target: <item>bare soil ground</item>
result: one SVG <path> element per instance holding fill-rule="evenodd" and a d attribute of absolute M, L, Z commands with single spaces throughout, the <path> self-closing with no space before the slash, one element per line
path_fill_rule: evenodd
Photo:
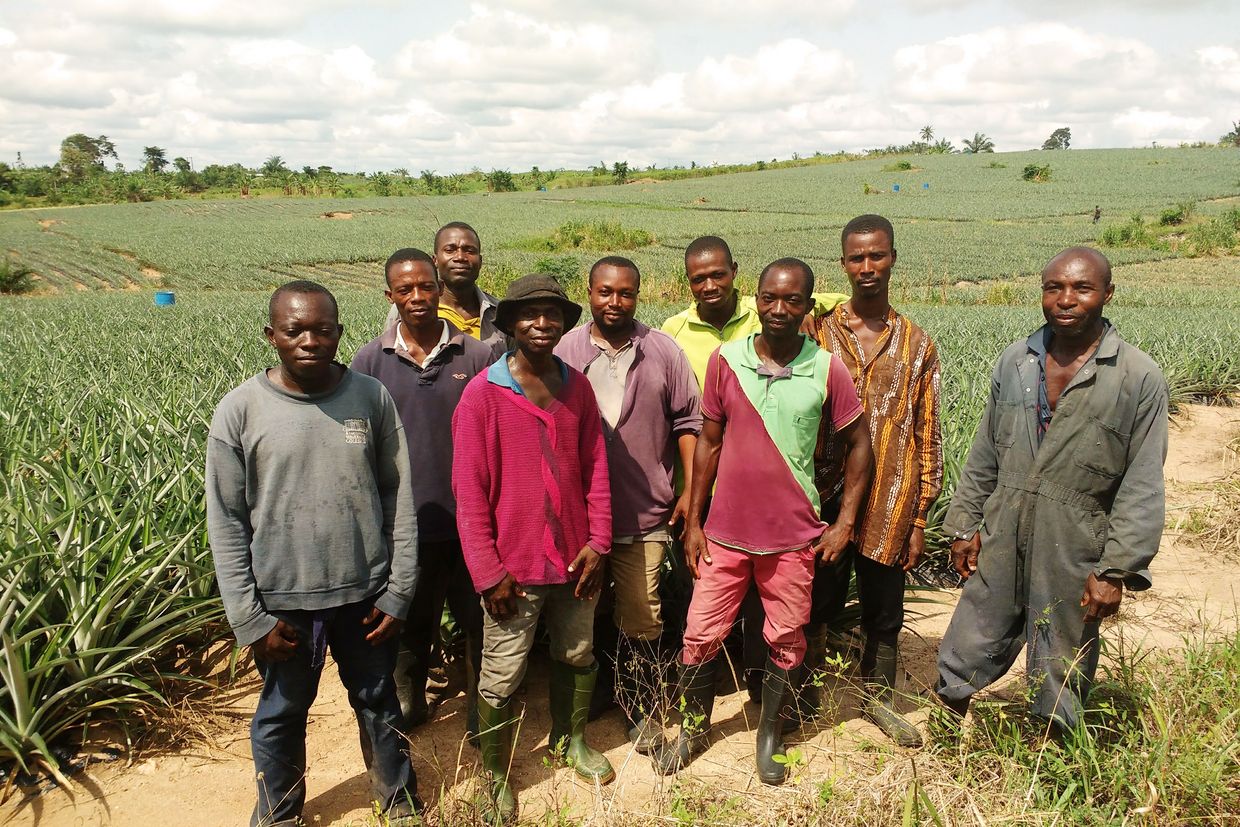
<path fill-rule="evenodd" d="M 49 789 L 36 796 L 16 796 L 0 810 L 0 822 L 13 825 L 79 825 L 181 823 L 209 826 L 244 824 L 254 801 L 247 726 L 259 686 L 251 671 L 241 682 L 212 696 L 203 732 L 185 747 L 144 749 L 132 762 L 94 763 L 76 777 L 76 790 Z M 1240 611 L 1240 557 L 1232 552 L 1203 546 L 1175 529 L 1180 518 L 1240 472 L 1234 445 L 1240 433 L 1240 408 L 1190 406 L 1175 418 L 1166 468 L 1169 500 L 1168 530 L 1153 568 L 1155 587 L 1147 593 L 1126 596 L 1121 614 L 1105 633 L 1109 641 L 1129 647 L 1177 648 L 1185 636 L 1235 628 Z M 620 821 L 623 813 L 666 813 L 673 782 L 653 773 L 649 760 L 630 750 L 618 710 L 590 725 L 592 744 L 605 751 L 618 772 L 616 782 L 599 790 L 576 779 L 571 770 L 549 768 L 544 760 L 547 726 L 545 662 L 535 658 L 519 702 L 527 711 L 519 737 L 514 776 L 524 816 L 542 822 L 544 813 L 570 810 L 573 822 L 602 824 Z M 328 666 L 308 727 L 308 799 L 305 816 L 310 824 L 373 824 L 355 722 L 332 665 Z M 757 710 L 745 702 L 743 691 L 721 696 L 715 710 L 713 744 L 685 773 L 720 794 L 772 800 L 805 792 L 800 784 L 778 789 L 762 787 L 755 775 L 753 730 Z M 415 733 L 411 753 L 424 798 L 455 800 L 472 792 L 477 752 L 463 743 L 463 698 L 447 699 L 435 720 Z M 859 715 L 854 686 L 847 682 L 833 693 L 832 714 L 819 731 L 802 734 L 805 763 L 797 778 L 811 781 L 830 777 L 843 756 L 887 741 Z M 925 695 L 934 679 L 935 652 L 955 602 L 954 593 L 944 593 L 936 606 L 917 606 L 904 642 L 905 692 L 911 697 Z M 922 723 L 928 712 L 910 699 L 909 719 Z M 1002 693 L 1020 678 L 1016 673 L 995 689 Z"/>

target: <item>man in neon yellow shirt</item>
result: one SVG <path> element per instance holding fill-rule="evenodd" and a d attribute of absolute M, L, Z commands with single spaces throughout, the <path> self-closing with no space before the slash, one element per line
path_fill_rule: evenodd
<path fill-rule="evenodd" d="M 734 285 L 738 267 L 726 241 L 716 236 L 702 236 L 690 243 L 685 252 L 685 275 L 695 302 L 689 308 L 667 319 L 662 327 L 684 350 L 701 387 L 704 382 L 707 364 L 712 353 L 724 344 L 746 338 L 762 329 L 753 295 L 742 297 Z M 761 683 L 765 668 L 766 647 L 761 634 L 764 613 L 755 588 L 751 589 L 742 608 L 743 627 L 746 631 L 744 665 L 750 697 L 756 705 L 761 703 Z M 838 305 L 848 300 L 848 295 L 833 293 L 813 293 L 815 307 L 807 319 L 830 312 Z M 674 629 L 683 618 L 683 611 L 688 606 L 665 605 L 665 624 Z M 678 473 L 677 490 L 683 486 Z M 813 339 L 813 328 L 809 327 L 809 336 Z"/>

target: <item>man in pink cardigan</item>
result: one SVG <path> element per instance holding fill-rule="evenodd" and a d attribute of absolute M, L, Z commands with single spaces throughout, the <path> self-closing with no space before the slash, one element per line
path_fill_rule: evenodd
<path fill-rule="evenodd" d="M 587 378 L 552 354 L 564 332 L 576 323 L 582 312 L 550 275 L 533 274 L 514 281 L 497 310 L 496 324 L 517 346 L 467 385 L 453 416 L 454 457 L 453 480 L 458 526 L 466 565 L 486 610 L 479 692 L 479 735 L 483 767 L 490 775 L 487 822 L 508 822 L 516 818 L 516 797 L 507 779 L 516 715 L 510 700 L 523 679 L 539 616 L 545 613 L 552 658 L 550 683 L 551 731 L 548 747 L 588 780 L 609 783 L 616 775 L 606 757 L 589 747 L 583 734 L 598 670 L 593 651 L 594 613 L 611 544 L 610 488 L 605 443 L 596 398 Z"/>

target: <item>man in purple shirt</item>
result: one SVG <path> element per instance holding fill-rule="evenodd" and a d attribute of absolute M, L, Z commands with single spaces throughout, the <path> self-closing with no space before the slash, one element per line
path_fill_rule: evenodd
<path fill-rule="evenodd" d="M 617 664 L 617 696 L 630 724 L 629 737 L 639 753 L 647 754 L 662 740 L 659 702 L 664 695 L 659 642 L 663 628 L 659 588 L 660 573 L 672 539 L 672 526 L 683 518 L 688 504 L 688 487 L 678 499 L 673 490 L 673 464 L 678 454 L 684 467 L 689 469 L 701 423 L 697 382 L 685 354 L 672 338 L 635 320 L 641 278 L 637 265 L 626 257 L 608 256 L 596 262 L 590 270 L 588 292 L 592 321 L 566 334 L 555 351 L 566 363 L 584 373 L 593 387 L 603 421 L 610 473 L 613 541 L 609 568 L 614 587 L 613 617 L 619 633 Z"/>

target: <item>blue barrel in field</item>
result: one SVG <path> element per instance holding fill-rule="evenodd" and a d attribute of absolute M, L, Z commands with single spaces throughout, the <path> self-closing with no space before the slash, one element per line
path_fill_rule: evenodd
<path fill-rule="evenodd" d="M 896 193 L 900 192 L 900 185 L 898 184 L 894 184 L 892 190 Z"/>
<path fill-rule="evenodd" d="M 930 184 L 927 182 L 922 185 L 923 190 L 927 190 L 930 189 Z"/>
<path fill-rule="evenodd" d="M 172 291 L 156 291 L 154 295 L 154 304 L 157 306 L 163 307 L 175 305 L 175 293 Z"/>

